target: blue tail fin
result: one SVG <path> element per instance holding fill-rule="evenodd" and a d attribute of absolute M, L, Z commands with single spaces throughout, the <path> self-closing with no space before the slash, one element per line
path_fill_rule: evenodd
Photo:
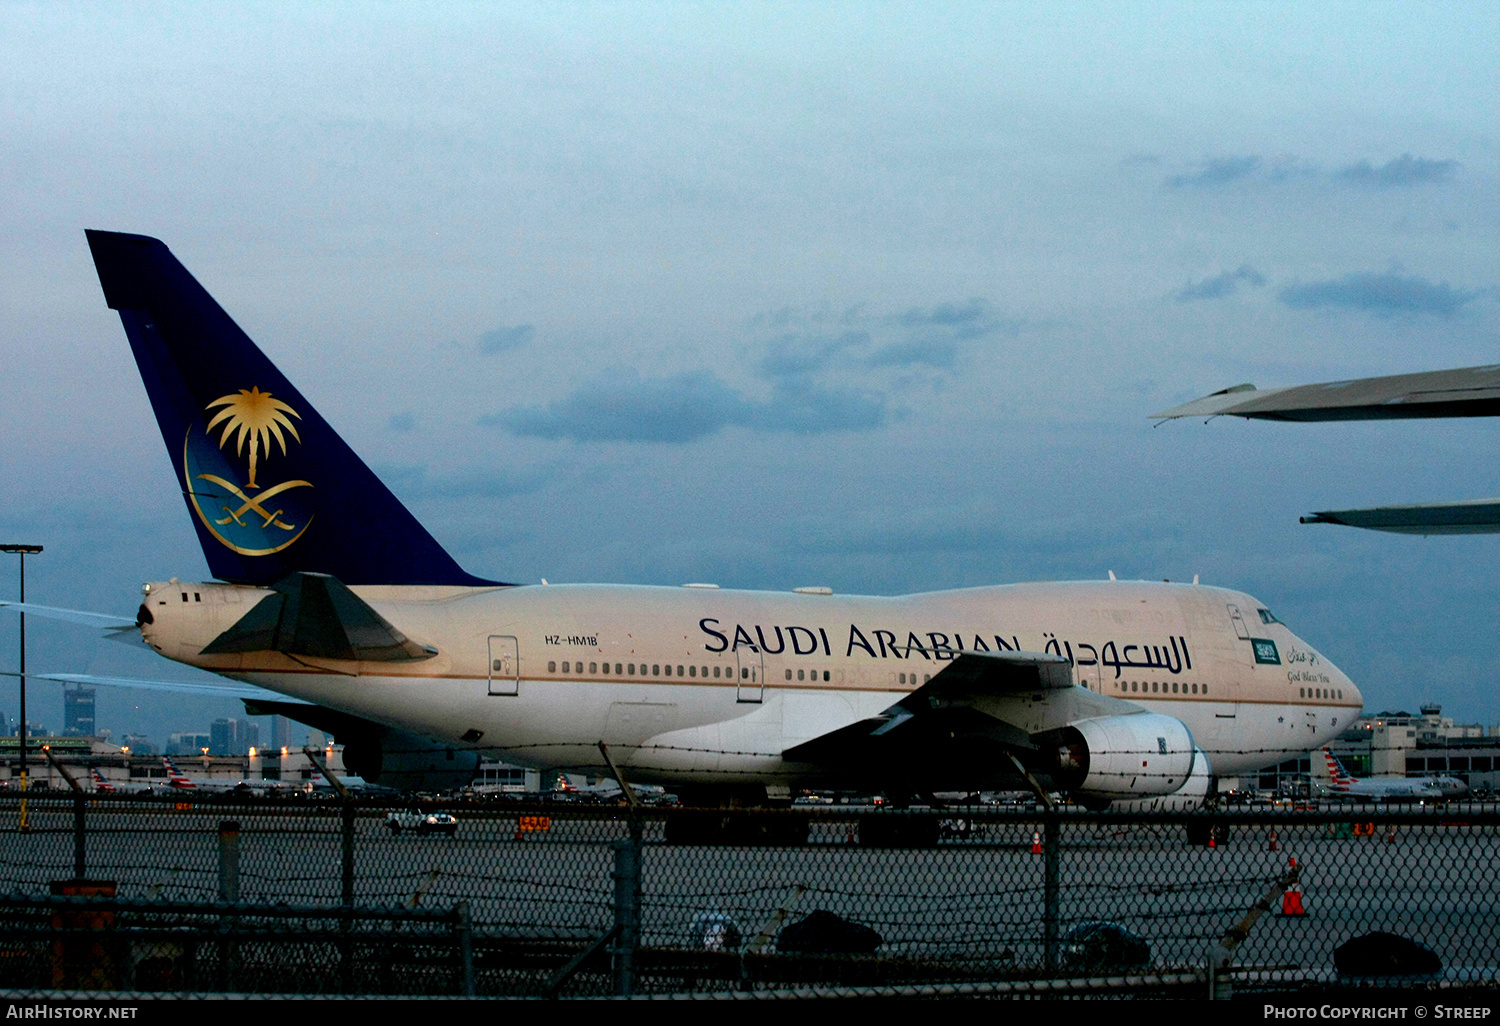
<path fill-rule="evenodd" d="M 86 231 L 108 306 L 119 312 L 213 576 L 226 581 L 266 585 L 293 571 L 325 572 L 348 584 L 494 585 L 464 572 L 161 243 L 147 236 Z"/>

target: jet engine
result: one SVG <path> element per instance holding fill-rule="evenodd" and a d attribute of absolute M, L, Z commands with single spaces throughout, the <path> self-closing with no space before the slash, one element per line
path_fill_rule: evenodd
<path fill-rule="evenodd" d="M 1052 772 L 1058 783 L 1068 790 L 1106 801 L 1166 795 L 1180 791 L 1195 771 L 1195 762 L 1202 759 L 1185 724 L 1174 718 L 1153 712 L 1083 719 L 1070 724 L 1056 735 Z"/>

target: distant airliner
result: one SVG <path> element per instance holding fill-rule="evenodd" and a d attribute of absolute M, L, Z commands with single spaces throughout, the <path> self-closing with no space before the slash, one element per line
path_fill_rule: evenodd
<path fill-rule="evenodd" d="M 1321 794 L 1329 797 L 1382 802 L 1440 801 L 1459 796 L 1467 792 L 1468 788 L 1464 782 L 1452 777 L 1402 778 L 1352 778 L 1329 748 L 1325 747 L 1312 758 L 1313 779 Z"/>
<path fill-rule="evenodd" d="M 214 582 L 154 581 L 145 585 L 137 622 L 144 641 L 165 657 L 293 697 L 295 702 L 249 701 L 250 712 L 281 713 L 337 735 L 349 767 L 367 780 L 439 787 L 467 781 L 483 751 L 531 767 L 609 774 L 612 760 L 629 780 L 668 785 L 688 804 L 784 799 L 791 787 L 852 788 L 900 795 L 1032 786 L 1069 792 L 1093 807 L 1119 802 L 1159 807 L 1201 803 L 1214 775 L 1243 774 L 1314 749 L 1346 728 L 1362 709 L 1360 692 L 1343 673 L 1248 594 L 1195 584 L 1108 581 L 1009 585 L 891 597 L 837 596 L 821 586 L 782 593 L 723 590 L 715 586 L 515 585 L 478 578 L 462 570 L 159 241 L 91 230 L 88 237 L 108 305 L 119 312 Z"/>

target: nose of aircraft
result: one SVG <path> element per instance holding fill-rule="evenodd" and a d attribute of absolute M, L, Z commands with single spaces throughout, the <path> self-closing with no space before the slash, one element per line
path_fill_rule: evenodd
<path fill-rule="evenodd" d="M 1359 688 L 1344 672 L 1320 654 L 1315 657 L 1323 664 L 1323 668 L 1330 680 L 1330 686 L 1345 703 L 1353 703 L 1357 706 L 1350 718 L 1351 720 L 1359 715 L 1363 705 L 1363 698 Z"/>

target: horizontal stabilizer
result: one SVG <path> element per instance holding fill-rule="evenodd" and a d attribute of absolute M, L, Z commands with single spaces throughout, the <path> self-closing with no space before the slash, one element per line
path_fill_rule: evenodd
<path fill-rule="evenodd" d="M 93 686 L 120 687 L 139 690 L 161 691 L 210 697 L 223 697 L 247 700 L 274 700 L 286 703 L 305 705 L 301 700 L 288 698 L 277 693 L 253 685 L 236 683 L 225 680 L 204 683 L 117 677 L 86 674 L 56 673 L 52 674 L 27 674 L 32 679 L 43 679 L 61 683 Z"/>
<path fill-rule="evenodd" d="M 134 629 L 137 625 L 133 617 L 123 617 L 86 611 L 72 610 L 29 603 L 0 601 L 0 610 L 15 612 L 64 621 L 103 630 L 119 630 Z"/>
<path fill-rule="evenodd" d="M 324 574 L 298 573 L 286 577 L 272 585 L 272 592 L 203 650 L 204 655 L 269 651 L 326 659 L 393 662 L 426 659 L 436 654 L 436 650 L 409 640 L 337 579 Z"/>

